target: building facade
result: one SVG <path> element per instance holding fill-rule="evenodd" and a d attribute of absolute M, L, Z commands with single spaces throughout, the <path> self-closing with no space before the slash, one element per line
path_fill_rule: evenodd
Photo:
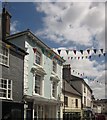
<path fill-rule="evenodd" d="M 2 32 L 0 36 L 1 36 L 0 43 L 0 98 L 1 108 L 0 113 L 1 111 L 0 119 L 4 119 L 19 120 L 17 119 L 23 120 L 24 118 L 24 109 L 23 92 L 23 88 L 24 70 L 23 72 L 24 66 L 24 58 L 26 54 L 26 52 L 22 49 L 11 43 L 7 41 L 6 42 L 7 33 L 6 35 L 7 27 L 5 26 L 6 24 L 6 19 L 4 18 L 9 18 L 10 16 L 8 12 L 4 8 L 3 10 L 1 22 L 2 23 L 1 26 L 3 28 L 4 26 L 4 30 L 2 29 Z M 4 36 L 6 37 L 3 37 Z"/>
<path fill-rule="evenodd" d="M 63 75 L 64 79 L 69 78 L 67 79 L 69 82 L 73 87 L 74 88 L 76 89 L 78 93 L 80 93 L 82 97 L 81 99 L 82 113 L 83 111 L 82 115 L 83 117 L 87 116 L 85 117 L 90 117 L 92 113 L 92 91 L 88 84 L 84 81 L 84 79 L 78 77 L 73 75 L 71 75 L 71 70 L 70 65 L 67 66 L 70 66 L 65 68 L 67 69 L 64 69 Z"/>
<path fill-rule="evenodd" d="M 13 45 L 5 42 L 0 41 L 0 64 L 2 72 L 2 74 L 0 78 L 0 97 L 2 104 L 2 119 L 16 119 L 16 120 L 20 118 L 22 120 L 24 119 L 24 114 L 23 110 L 24 110 L 23 91 L 23 81 L 24 75 L 23 77 L 24 60 L 25 52 L 17 47 Z M 18 50 L 16 53 L 16 47 Z"/>
<path fill-rule="evenodd" d="M 107 99 L 99 99 L 101 100 L 98 99 L 96 100 L 94 100 L 93 105 L 93 107 L 94 113 L 98 114 L 102 114 L 107 115 Z"/>
<path fill-rule="evenodd" d="M 36 118 L 34 119 L 45 118 L 56 118 L 60 117 L 60 106 L 61 102 L 60 97 L 61 93 L 62 77 L 62 65 L 64 61 L 63 59 L 52 50 L 45 44 L 39 39 L 31 32 L 28 30 L 26 30 L 26 31 L 18 33 L 15 34 L 8 37 L 7 40 L 16 45 L 17 45 L 22 48 L 25 48 L 28 53 L 29 54 L 25 56 L 24 63 L 24 93 L 25 107 L 24 105 L 25 113 L 25 118 L 29 119 Z"/>

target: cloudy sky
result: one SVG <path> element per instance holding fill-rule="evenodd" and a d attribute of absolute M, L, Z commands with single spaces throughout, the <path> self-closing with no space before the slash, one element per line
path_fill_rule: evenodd
<path fill-rule="evenodd" d="M 106 60 L 104 56 L 98 57 L 98 53 L 99 55 L 101 53 L 100 49 L 104 49 L 104 52 L 106 52 L 107 48 L 105 48 L 105 2 L 34 2 L 34 1 L 31 3 L 23 2 L 17 2 L 19 3 L 14 2 L 10 2 L 7 4 L 7 8 L 11 14 L 12 15 L 11 24 L 11 34 L 25 30 L 28 28 L 38 37 L 57 52 L 58 49 L 62 50 L 61 51 L 60 55 L 64 57 L 65 60 L 66 58 L 66 63 L 70 63 L 71 65 L 71 70 L 72 74 L 79 76 L 78 73 L 82 74 L 83 72 L 84 74 L 83 78 L 88 79 L 88 83 L 94 92 L 95 98 L 105 98 L 105 77 L 106 67 L 105 69 Z M 81 54 L 79 50 L 82 50 L 80 49 L 84 50 L 84 55 L 88 55 L 87 51 L 85 50 L 90 49 L 91 51 L 92 59 L 69 59 L 69 57 L 81 57 Z M 93 49 L 97 49 L 97 51 L 96 55 L 93 54 L 95 53 L 91 50 Z M 71 51 L 74 49 L 77 51 L 76 55 Z M 67 55 L 66 50 L 70 50 L 68 54 Z M 73 72 L 74 69 L 77 72 L 77 74 Z"/>

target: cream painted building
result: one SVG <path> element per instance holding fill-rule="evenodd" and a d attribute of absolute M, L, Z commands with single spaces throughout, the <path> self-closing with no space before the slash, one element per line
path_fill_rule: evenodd
<path fill-rule="evenodd" d="M 86 83 L 84 79 L 73 75 L 71 75 L 71 70 L 70 65 L 64 65 L 63 72 L 63 79 L 67 80 L 69 82 L 73 89 L 75 89 L 81 96 L 81 104 L 82 116 L 85 117 L 83 116 L 90 117 L 92 113 L 92 91 L 88 84 Z M 75 97 L 76 99 L 76 96 Z"/>
<path fill-rule="evenodd" d="M 82 102 L 81 99 L 82 97 L 80 93 L 72 86 L 68 80 L 68 79 L 65 80 L 64 78 L 62 88 L 62 92 L 61 101 L 63 101 L 63 105 L 62 103 L 60 114 L 61 112 L 61 118 L 63 118 L 65 120 L 73 119 L 77 120 L 81 117 L 82 111 L 81 106 L 82 108 L 81 103 Z M 69 65 L 66 65 L 63 67 L 68 67 L 69 69 Z M 63 76 L 64 74 L 64 68 L 63 69 Z"/>

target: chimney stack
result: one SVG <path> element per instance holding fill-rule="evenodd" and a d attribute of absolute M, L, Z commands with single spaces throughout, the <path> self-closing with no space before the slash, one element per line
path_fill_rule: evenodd
<path fill-rule="evenodd" d="M 7 39 L 5 38 L 10 35 L 10 22 L 11 16 L 8 11 L 4 8 L 3 7 L 2 14 L 2 39 L 3 41 Z"/>
<path fill-rule="evenodd" d="M 66 64 L 68 65 L 63 65 L 63 79 L 68 80 L 66 81 L 70 81 L 71 77 L 71 69 L 70 64 Z"/>

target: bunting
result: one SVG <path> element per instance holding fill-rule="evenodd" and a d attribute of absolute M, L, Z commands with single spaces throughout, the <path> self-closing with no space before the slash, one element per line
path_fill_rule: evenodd
<path fill-rule="evenodd" d="M 88 54 L 90 54 L 90 50 L 89 49 L 87 50 Z"/>
<path fill-rule="evenodd" d="M 66 50 L 67 56 L 69 52 L 69 51 L 70 50 Z"/>
<path fill-rule="evenodd" d="M 90 49 L 84 50 L 80 49 L 80 50 L 71 49 L 67 49 L 65 50 L 68 56 L 69 52 L 69 51 L 73 51 L 73 52 L 76 56 L 77 51 L 81 51 L 80 52 L 82 56 L 85 52 L 86 50 L 89 55 L 91 51 L 92 50 L 93 50 L 94 54 L 98 53 L 96 52 L 100 50 L 100 52 L 103 54 L 104 53 L 104 49 L 99 49 L 99 50 L 97 49 Z M 60 49 L 61 50 L 58 49 L 57 51 L 59 55 L 60 55 L 60 54 L 63 49 L 62 50 Z"/>
<path fill-rule="evenodd" d="M 75 55 L 76 55 L 76 50 L 73 50 Z"/>
<path fill-rule="evenodd" d="M 100 49 L 102 54 L 103 54 L 103 49 Z"/>
<path fill-rule="evenodd" d="M 60 54 L 61 50 L 57 50 L 60 56 Z"/>
<path fill-rule="evenodd" d="M 35 48 L 33 48 L 34 53 L 36 53 L 37 49 Z"/>
<path fill-rule="evenodd" d="M 80 50 L 81 54 L 83 54 L 83 50 Z"/>

